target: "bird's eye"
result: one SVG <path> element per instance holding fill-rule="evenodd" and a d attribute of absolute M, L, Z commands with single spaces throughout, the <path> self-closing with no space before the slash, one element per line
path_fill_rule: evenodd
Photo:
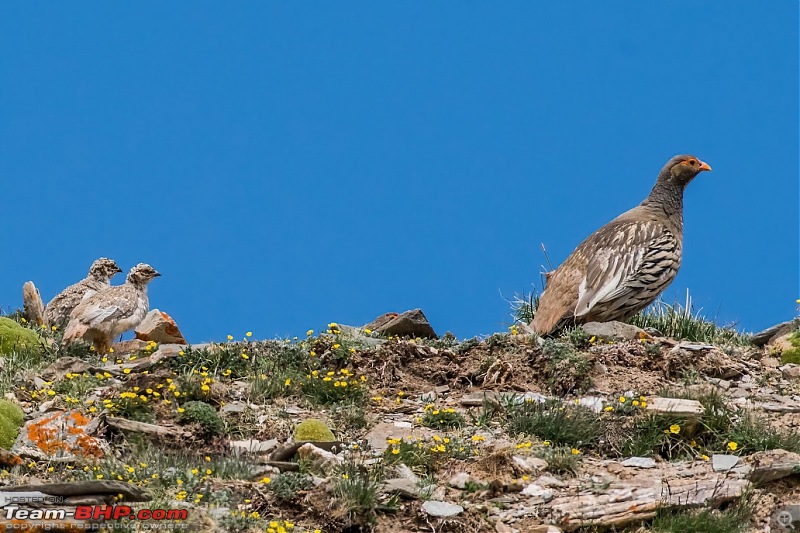
<path fill-rule="evenodd" d="M 696 160 L 690 160 L 689 164 L 693 166 L 697 164 Z"/>

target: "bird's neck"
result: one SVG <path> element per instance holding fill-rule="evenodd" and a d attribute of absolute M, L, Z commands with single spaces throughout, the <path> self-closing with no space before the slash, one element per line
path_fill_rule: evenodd
<path fill-rule="evenodd" d="M 641 204 L 644 207 L 658 211 L 663 211 L 670 220 L 676 225 L 678 229 L 682 230 L 683 226 L 683 198 L 684 186 L 673 181 L 663 180 L 659 179 L 648 196 Z"/>

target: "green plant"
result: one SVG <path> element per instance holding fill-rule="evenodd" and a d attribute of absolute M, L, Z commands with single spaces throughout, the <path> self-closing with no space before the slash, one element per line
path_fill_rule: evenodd
<path fill-rule="evenodd" d="M 654 328 L 662 334 L 673 339 L 729 345 L 750 345 L 750 337 L 740 333 L 731 328 L 721 327 L 703 317 L 700 312 L 694 313 L 691 298 L 687 290 L 686 299 L 684 305 L 677 302 L 670 306 L 659 299 L 646 309 L 628 320 L 629 323 L 642 328 Z"/>
<path fill-rule="evenodd" d="M 754 507 L 751 496 L 746 493 L 739 501 L 724 510 L 709 509 L 693 510 L 675 512 L 665 508 L 658 509 L 651 526 L 653 533 L 743 533 L 748 530 L 750 520 L 754 511 Z"/>
<path fill-rule="evenodd" d="M 438 408 L 433 404 L 427 404 L 424 409 L 424 413 L 420 421 L 422 425 L 435 429 L 441 430 L 454 429 L 459 428 L 465 425 L 465 420 L 463 416 L 452 408 Z"/>
<path fill-rule="evenodd" d="M 182 404 L 183 411 L 181 414 L 181 419 L 186 422 L 198 424 L 202 430 L 204 434 L 211 436 L 220 435 L 224 429 L 224 424 L 222 420 L 214 407 L 202 401 L 190 401 Z"/>
<path fill-rule="evenodd" d="M 24 413 L 21 407 L 15 403 L 4 399 L 0 399 L 0 415 L 7 418 L 18 426 L 21 426 L 24 420 Z"/>
<path fill-rule="evenodd" d="M 311 477 L 305 474 L 296 472 L 285 472 L 270 481 L 269 487 L 273 494 L 280 500 L 287 501 L 291 501 L 296 499 L 299 492 L 309 490 L 313 487 L 313 483 Z"/>
<path fill-rule="evenodd" d="M 531 401 L 512 406 L 507 418 L 507 427 L 510 435 L 518 435 L 535 436 L 556 444 L 567 445 L 577 448 L 585 447 L 597 441 L 602 432 L 602 422 L 598 415 L 589 408 L 572 403 L 566 403 L 556 400 L 549 400 L 542 402 Z"/>
<path fill-rule="evenodd" d="M 4 355 L 8 355 L 21 350 L 32 349 L 42 346 L 44 342 L 42 338 L 33 330 L 23 326 L 10 318 L 4 317 L 0 317 L 0 354 Z"/>
<path fill-rule="evenodd" d="M 473 455 L 475 451 L 472 444 L 468 444 L 458 438 L 442 437 L 435 435 L 428 439 L 416 438 L 392 438 L 387 440 L 388 446 L 383 455 L 384 463 L 389 464 L 403 463 L 419 475 L 430 475 L 450 459 L 464 459 Z"/>
<path fill-rule="evenodd" d="M 781 353 L 781 362 L 785 364 L 787 363 L 800 364 L 800 328 L 792 333 L 788 338 L 788 340 L 792 348 L 784 349 Z"/>
<path fill-rule="evenodd" d="M 107 411 L 113 415 L 134 420 L 146 422 L 155 422 L 155 416 L 151 401 L 143 394 L 130 390 L 119 393 L 118 397 L 111 399 L 107 398 L 103 400 L 103 405 Z"/>
<path fill-rule="evenodd" d="M 548 446 L 537 447 L 533 452 L 534 455 L 546 461 L 548 466 L 546 470 L 555 474 L 562 475 L 575 475 L 581 462 L 581 454 L 576 448 L 572 448 L 568 446 Z"/>
<path fill-rule="evenodd" d="M 521 293 L 516 293 L 510 302 L 512 310 L 511 316 L 512 316 L 514 323 L 519 323 L 528 324 L 532 321 L 538 307 L 540 296 L 534 291 L 527 293 L 523 292 Z"/>
<path fill-rule="evenodd" d="M 592 336 L 586 333 L 584 329 L 580 326 L 577 326 L 566 330 L 565 335 L 570 344 L 577 349 L 584 349 L 590 346 L 590 340 Z"/>
<path fill-rule="evenodd" d="M 358 455 L 350 453 L 346 456 L 345 460 L 335 471 L 333 478 L 333 492 L 335 500 L 346 510 L 351 521 L 364 526 L 374 524 L 377 517 L 378 510 L 382 507 L 379 489 L 380 485 L 385 477 L 381 463 L 365 464 Z"/>
<path fill-rule="evenodd" d="M 572 346 L 547 338 L 542 346 L 542 356 L 547 362 L 545 368 L 545 375 L 548 388 L 551 393 L 562 395 L 586 389 L 591 386 L 590 372 L 592 364 L 585 355 L 575 351 Z"/>
<path fill-rule="evenodd" d="M 336 371 L 313 370 L 305 376 L 300 385 L 301 393 L 314 405 L 327 405 L 345 402 L 358 402 L 364 400 L 364 389 L 366 382 L 366 376 L 357 376 L 347 369 L 343 368 Z"/>

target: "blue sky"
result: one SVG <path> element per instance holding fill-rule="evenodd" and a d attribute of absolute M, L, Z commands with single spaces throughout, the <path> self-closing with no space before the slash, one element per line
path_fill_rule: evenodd
<path fill-rule="evenodd" d="M 595 2 L 402 2 L 70 3 L 4 2 L 0 12 L 0 175 L 4 188 L 5 252 L 0 267 L 0 304 L 5 310 L 20 307 L 22 282 L 35 280 L 45 300 L 82 277 L 96 256 L 114 257 L 125 270 L 139 261 L 149 262 L 164 275 L 151 284 L 150 304 L 171 314 L 192 342 L 252 332 L 256 337 L 293 336 L 334 321 L 362 325 L 383 312 L 422 307 L 437 331 L 465 337 L 505 330 L 510 320 L 506 298 L 540 283 L 541 242 L 557 264 L 591 231 L 644 199 L 661 167 L 673 154 L 691 152 L 713 166 L 686 190 L 684 266 L 664 297 L 682 300 L 687 287 L 706 314 L 752 331 L 794 317 L 798 286 L 798 6 L 795 1 L 631 2 Z"/>

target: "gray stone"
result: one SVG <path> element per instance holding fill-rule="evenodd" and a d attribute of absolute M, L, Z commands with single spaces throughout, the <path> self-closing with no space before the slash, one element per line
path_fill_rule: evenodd
<path fill-rule="evenodd" d="M 469 482 L 474 482 L 472 478 L 468 473 L 464 472 L 460 472 L 456 474 L 449 479 L 448 484 L 449 486 L 463 490 L 464 490 Z"/>
<path fill-rule="evenodd" d="M 87 362 L 76 357 L 69 356 L 65 356 L 54 362 L 41 372 L 42 377 L 48 380 L 62 380 L 67 373 L 81 374 L 92 370 L 92 366 Z"/>
<path fill-rule="evenodd" d="M 604 398 L 588 396 L 579 398 L 578 404 L 588 408 L 598 413 L 602 412 L 605 406 L 606 402 Z"/>
<path fill-rule="evenodd" d="M 235 415 L 241 414 L 245 412 L 247 408 L 247 404 L 243 402 L 239 401 L 233 401 L 226 404 L 220 408 L 220 414 L 225 415 Z"/>
<path fill-rule="evenodd" d="M 514 464 L 527 473 L 530 473 L 538 471 L 542 471 L 546 469 L 548 465 L 547 461 L 543 459 L 535 457 L 526 457 L 515 455 L 511 457 Z"/>
<path fill-rule="evenodd" d="M 739 461 L 739 457 L 738 456 L 722 454 L 713 454 L 711 459 L 712 461 L 712 470 L 718 472 L 723 471 L 727 471 L 732 469 L 736 466 Z"/>
<path fill-rule="evenodd" d="M 656 397 L 652 397 L 647 399 L 647 405 L 646 410 L 657 413 L 691 416 L 703 415 L 705 409 L 699 401 L 686 399 Z"/>
<path fill-rule="evenodd" d="M 96 438 L 88 433 L 91 420 L 86 418 L 79 410 L 64 411 L 60 410 L 46 413 L 35 419 L 27 421 L 19 433 L 11 451 L 18 455 L 33 458 L 37 460 L 76 461 L 89 458 L 93 459 L 102 457 L 109 452 L 110 448 L 105 440 Z"/>
<path fill-rule="evenodd" d="M 265 441 L 261 441 L 253 439 L 233 441 L 229 442 L 232 450 L 239 453 L 251 453 L 256 454 L 263 453 L 267 453 L 277 448 L 278 444 L 277 439 L 272 439 Z"/>
<path fill-rule="evenodd" d="M 423 492 L 419 485 L 410 479 L 404 478 L 393 478 L 391 479 L 386 479 L 381 485 L 380 492 L 387 494 L 395 493 L 410 499 L 418 499 L 422 497 Z"/>
<path fill-rule="evenodd" d="M 213 507 L 208 512 L 210 517 L 215 520 L 219 521 L 226 518 L 230 516 L 231 510 L 227 507 Z"/>
<path fill-rule="evenodd" d="M 626 467 L 631 467 L 647 469 L 656 468 L 656 463 L 654 459 L 647 457 L 631 457 L 620 463 Z"/>
<path fill-rule="evenodd" d="M 526 496 L 535 497 L 539 498 L 545 502 L 552 500 L 554 496 L 554 493 L 552 489 L 547 489 L 535 483 L 531 483 L 524 488 L 521 493 Z"/>
<path fill-rule="evenodd" d="M 429 500 L 422 503 L 422 508 L 428 515 L 436 517 L 445 518 L 459 515 L 465 511 L 463 507 L 459 505 L 441 501 Z"/>
<path fill-rule="evenodd" d="M 794 364 L 789 363 L 779 367 L 783 377 L 786 379 L 795 379 L 800 378 L 800 365 Z"/>
<path fill-rule="evenodd" d="M 365 325 L 363 329 L 369 329 L 381 335 L 388 336 L 432 338 L 437 340 L 438 336 L 434 331 L 421 309 L 414 309 L 400 314 L 392 313 L 388 313 L 383 315 L 368 325 Z"/>
<path fill-rule="evenodd" d="M 761 347 L 767 344 L 775 338 L 791 332 L 799 326 L 800 326 L 800 322 L 796 318 L 795 320 L 784 322 L 773 326 L 753 335 L 750 341 L 756 346 Z"/>
<path fill-rule="evenodd" d="M 644 330 L 635 326 L 615 321 L 608 322 L 588 322 L 582 326 L 583 330 L 589 335 L 608 340 L 631 340 L 646 339 L 651 337 Z"/>

